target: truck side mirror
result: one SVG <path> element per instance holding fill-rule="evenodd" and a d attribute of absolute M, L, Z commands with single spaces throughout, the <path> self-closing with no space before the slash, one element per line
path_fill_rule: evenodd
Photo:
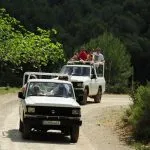
<path fill-rule="evenodd" d="M 24 99 L 25 98 L 23 94 L 23 92 L 18 92 L 18 98 Z"/>
<path fill-rule="evenodd" d="M 92 74 L 91 77 L 91 79 L 96 79 L 96 75 L 94 74 Z"/>

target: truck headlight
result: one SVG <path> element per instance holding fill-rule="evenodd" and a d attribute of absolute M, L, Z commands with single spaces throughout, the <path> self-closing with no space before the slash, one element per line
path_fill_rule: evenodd
<path fill-rule="evenodd" d="M 80 115 L 80 109 L 73 109 L 72 112 L 73 115 Z"/>
<path fill-rule="evenodd" d="M 34 113 L 35 112 L 35 108 L 33 107 L 28 107 L 27 111 L 28 109 L 28 113 Z"/>
<path fill-rule="evenodd" d="M 78 82 L 77 85 L 77 87 L 83 87 L 83 83 L 82 82 Z"/>

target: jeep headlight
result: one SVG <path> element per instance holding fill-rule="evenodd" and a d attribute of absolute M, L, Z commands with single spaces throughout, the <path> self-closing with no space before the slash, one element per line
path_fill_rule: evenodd
<path fill-rule="evenodd" d="M 28 109 L 28 113 L 34 113 L 35 112 L 35 108 L 33 107 L 28 107 L 27 111 Z"/>
<path fill-rule="evenodd" d="M 72 112 L 73 115 L 80 115 L 80 109 L 73 109 Z"/>
<path fill-rule="evenodd" d="M 77 87 L 83 87 L 83 82 L 78 82 L 77 85 Z"/>

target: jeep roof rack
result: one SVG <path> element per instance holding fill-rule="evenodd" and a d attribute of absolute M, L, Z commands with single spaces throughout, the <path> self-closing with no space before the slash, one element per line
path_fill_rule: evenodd
<path fill-rule="evenodd" d="M 68 61 L 67 64 L 71 64 L 71 65 L 75 64 L 86 65 L 91 65 L 95 64 L 100 65 L 104 65 L 104 62 L 100 62 L 88 61 L 84 61 L 82 60 L 78 61 L 74 61 L 70 60 L 72 61 Z"/>
<path fill-rule="evenodd" d="M 29 80 L 32 75 L 33 75 L 38 78 L 41 79 L 55 79 L 53 78 L 60 80 L 64 80 L 68 81 L 69 80 L 69 76 L 66 74 L 58 73 L 54 73 L 40 72 L 25 72 L 23 76 L 23 85 Z"/>

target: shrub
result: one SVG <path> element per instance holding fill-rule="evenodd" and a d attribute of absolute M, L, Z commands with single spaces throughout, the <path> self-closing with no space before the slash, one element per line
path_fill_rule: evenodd
<path fill-rule="evenodd" d="M 128 119 L 129 123 L 133 126 L 133 133 L 136 138 L 136 139 L 143 140 L 141 139 L 145 140 L 150 138 L 150 86 L 145 86 L 147 87 L 141 86 L 139 87 L 138 87 L 136 91 L 134 91 L 131 95 L 133 101 L 133 105 L 131 105 L 130 110 L 131 108 L 130 114 Z"/>

